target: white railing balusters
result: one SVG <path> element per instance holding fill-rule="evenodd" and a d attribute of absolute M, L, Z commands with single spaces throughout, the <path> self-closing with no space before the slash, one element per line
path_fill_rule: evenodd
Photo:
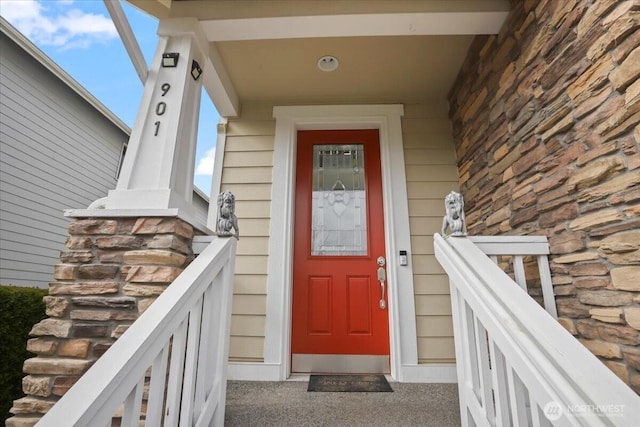
<path fill-rule="evenodd" d="M 187 337 L 188 319 L 184 319 L 180 324 L 173 336 L 172 342 L 168 384 L 167 387 L 167 403 L 165 409 L 165 423 L 170 426 L 178 425 L 180 403 L 181 399 L 181 386 L 184 374 L 184 360 Z"/>
<path fill-rule="evenodd" d="M 134 388 L 124 402 L 124 408 L 121 425 L 123 427 L 138 427 L 140 419 L 145 380 L 144 376 Z"/>
<path fill-rule="evenodd" d="M 493 389 L 493 393 L 495 405 L 495 424 L 499 427 L 508 427 L 511 425 L 508 401 L 509 400 L 506 370 L 506 364 L 504 356 L 495 343 L 489 338 L 490 345 L 489 346 L 491 361 L 491 369 Z"/>
<path fill-rule="evenodd" d="M 507 362 L 507 380 L 509 391 L 509 397 L 511 404 L 511 419 L 514 427 L 523 427 L 528 426 L 526 410 L 527 412 L 525 390 L 524 386 L 512 367 Z"/>
<path fill-rule="evenodd" d="M 37 426 L 110 426 L 114 417 L 121 415 L 121 426 L 137 427 L 142 423 L 148 426 L 223 426 L 226 391 L 226 364 L 228 353 L 233 274 L 236 240 L 213 238 L 208 246 L 140 317 L 78 381 L 40 421 Z M 149 387 L 145 394 L 146 383 Z"/>
<path fill-rule="evenodd" d="M 471 365 L 468 361 L 467 347 L 462 344 L 469 341 L 467 340 L 468 329 L 462 326 L 467 322 L 464 320 L 465 312 L 463 305 L 465 301 L 459 294 L 458 289 L 450 283 L 452 311 L 456 320 L 453 323 L 453 332 L 455 343 L 454 349 L 456 358 L 456 366 L 459 390 L 466 389 L 474 387 L 470 382 L 472 377 L 471 374 Z M 463 427 L 467 427 L 469 423 L 468 417 L 466 411 L 469 406 L 469 393 L 465 392 L 459 392 L 459 399 L 460 407 L 466 409 L 461 414 L 461 423 Z"/>
<path fill-rule="evenodd" d="M 523 260 L 523 256 L 519 255 L 515 255 L 513 258 L 514 271 L 515 281 L 523 290 L 527 291 L 527 285 L 524 267 Z"/>
<path fill-rule="evenodd" d="M 476 346 L 478 350 L 479 362 L 480 380 L 482 395 L 482 406 L 491 425 L 495 425 L 495 411 L 493 400 L 491 382 L 490 360 L 489 356 L 486 330 L 482 324 L 475 317 L 476 323 Z"/>
<path fill-rule="evenodd" d="M 480 238 L 452 237 L 446 240 L 436 233 L 434 237 L 436 257 L 449 276 L 462 426 L 605 426 L 628 426 L 640 419 L 640 398 L 601 362 L 571 335 L 533 299 L 519 288 L 513 280 L 485 255 L 534 255 L 540 258 L 539 248 L 533 248 L 545 238 L 535 239 L 534 246 L 517 241 L 513 252 L 497 238 Z M 544 289 L 544 270 L 549 265 L 538 258 L 542 285 Z M 473 242 L 477 239 L 483 240 L 478 246 Z M 545 299 L 547 310 L 549 301 Z M 514 272 L 520 267 L 514 266 Z"/>
<path fill-rule="evenodd" d="M 555 318 L 558 318 L 553 287 L 547 255 L 540 255 L 537 257 L 540 279 L 544 306 L 547 312 Z"/>
<path fill-rule="evenodd" d="M 148 402 L 146 419 L 147 425 L 152 426 L 160 425 L 164 408 L 164 398 L 165 386 L 167 379 L 167 370 L 170 345 L 168 342 L 153 362 L 150 381 Z"/>
<path fill-rule="evenodd" d="M 212 384 L 208 384 L 209 380 L 209 373 L 214 371 L 210 367 L 212 354 L 211 341 L 211 332 L 213 328 L 211 326 L 214 322 L 214 314 L 209 310 L 204 310 L 202 316 L 202 324 L 200 334 L 200 350 L 198 354 L 196 379 L 194 401 L 194 410 L 193 419 L 197 420 L 201 415 L 206 396 L 206 392 Z M 212 306 L 213 302 L 213 287 L 209 287 L 203 297 L 203 306 L 206 307 Z"/>
<path fill-rule="evenodd" d="M 557 312 L 552 282 L 551 283 L 550 271 L 547 257 L 550 253 L 547 238 L 543 236 L 473 236 L 468 238 L 473 241 L 495 264 L 499 265 L 498 256 L 505 256 L 512 257 L 513 269 L 515 281 L 523 290 L 528 291 L 527 280 L 524 265 L 524 256 L 533 256 L 536 258 L 539 272 L 545 310 L 555 318 L 557 318 Z"/>
<path fill-rule="evenodd" d="M 202 314 L 202 298 L 200 298 L 191 311 L 189 317 L 189 321 L 188 338 L 186 350 L 186 359 L 183 383 L 182 386 L 182 401 L 180 417 L 180 426 L 191 426 L 194 408 L 194 402 L 195 388 L 197 369 L 197 359 L 199 348 Z"/>
<path fill-rule="evenodd" d="M 464 322 L 466 333 L 466 340 L 468 353 L 467 357 L 469 361 L 469 368 L 471 383 L 471 388 L 476 399 L 480 399 L 480 383 L 478 365 L 478 354 L 476 346 L 475 333 L 476 335 L 473 312 L 465 302 L 464 305 Z"/>

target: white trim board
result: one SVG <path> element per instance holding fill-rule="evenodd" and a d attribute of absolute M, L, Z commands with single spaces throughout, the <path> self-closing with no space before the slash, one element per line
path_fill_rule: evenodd
<path fill-rule="evenodd" d="M 197 219 L 191 209 L 187 210 L 176 208 L 157 209 L 153 208 L 145 209 L 92 209 L 69 209 L 64 212 L 64 217 L 75 218 L 118 218 L 165 217 L 176 217 L 188 223 L 198 230 L 209 236 L 216 235 L 214 231 L 215 227 L 211 229 Z"/>
<path fill-rule="evenodd" d="M 425 383 L 457 383 L 456 364 L 436 364 L 432 365 L 402 365 L 402 382 Z M 233 381 L 283 381 L 292 377 L 283 379 L 281 376 L 281 366 L 278 364 L 273 364 L 254 362 L 230 362 L 228 365 L 228 375 L 227 379 Z M 301 374 L 304 376 L 308 377 L 308 374 Z"/>
<path fill-rule="evenodd" d="M 410 250 L 410 234 L 401 121 L 404 110 L 403 105 L 340 105 L 336 106 L 296 106 L 274 107 L 276 122 L 274 153 L 271 228 L 269 246 L 269 273 L 267 285 L 267 307 L 263 372 L 257 365 L 233 364 L 233 378 L 284 380 L 290 375 L 290 360 L 292 261 L 295 165 L 297 131 L 317 129 L 378 129 L 380 136 L 385 224 L 385 239 L 388 265 L 391 376 L 398 381 L 411 381 L 413 376 L 408 376 L 404 366 L 417 366 L 417 350 L 415 308 L 412 266 L 398 266 L 398 250 Z M 274 378 L 274 368 L 279 374 Z"/>
<path fill-rule="evenodd" d="M 328 15 L 267 17 L 253 18 L 202 20 L 201 25 L 209 41 L 217 42 L 226 41 L 328 37 L 389 36 L 497 34 L 509 13 L 508 8 L 498 10 L 482 11 L 395 13 L 346 14 Z"/>

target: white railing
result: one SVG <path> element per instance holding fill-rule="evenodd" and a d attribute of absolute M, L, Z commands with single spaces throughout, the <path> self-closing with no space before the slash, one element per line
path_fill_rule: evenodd
<path fill-rule="evenodd" d="M 456 358 L 462 426 L 571 426 L 575 425 L 598 426 L 610 425 L 629 426 L 640 421 L 640 398 L 583 346 L 479 249 L 470 238 L 456 237 L 445 239 L 436 234 L 434 238 L 436 257 L 449 276 L 453 316 Z"/>
<path fill-rule="evenodd" d="M 538 269 L 540 283 L 544 306 L 545 310 L 556 319 L 557 317 L 557 312 L 553 288 L 548 260 L 548 256 L 550 252 L 547 238 L 543 236 L 474 236 L 469 238 L 493 261 L 497 264 L 499 263 L 498 257 L 508 257 L 512 258 L 512 267 L 515 281 L 523 290 L 528 291 L 527 279 L 524 266 L 524 257 L 535 257 Z"/>
<path fill-rule="evenodd" d="M 184 271 L 52 408 L 36 426 L 111 426 L 114 418 L 121 418 L 121 426 L 137 427 L 141 424 L 149 426 L 223 426 L 226 395 L 226 382 L 232 286 L 236 239 L 214 239 Z"/>

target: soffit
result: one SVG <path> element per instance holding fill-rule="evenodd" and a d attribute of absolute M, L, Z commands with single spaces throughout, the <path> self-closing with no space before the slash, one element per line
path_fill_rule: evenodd
<path fill-rule="evenodd" d="M 244 101 L 267 101 L 279 104 L 312 103 L 414 103 L 445 100 L 466 54 L 472 36 L 395 36 L 391 37 L 358 37 L 267 40 L 219 42 L 217 47 L 239 98 Z M 318 59 L 325 55 L 333 55 L 339 60 L 339 68 L 331 72 L 321 71 L 317 66 Z"/>

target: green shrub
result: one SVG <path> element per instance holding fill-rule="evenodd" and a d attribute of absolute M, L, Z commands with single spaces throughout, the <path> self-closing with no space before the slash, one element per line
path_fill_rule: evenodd
<path fill-rule="evenodd" d="M 0 418 L 3 426 L 6 419 L 11 416 L 9 410 L 14 400 L 23 396 L 22 387 L 22 379 L 24 375 L 22 371 L 23 361 L 34 355 L 25 350 L 29 332 L 34 324 L 45 318 L 45 306 L 42 300 L 47 293 L 46 289 L 6 286 L 0 286 Z"/>

